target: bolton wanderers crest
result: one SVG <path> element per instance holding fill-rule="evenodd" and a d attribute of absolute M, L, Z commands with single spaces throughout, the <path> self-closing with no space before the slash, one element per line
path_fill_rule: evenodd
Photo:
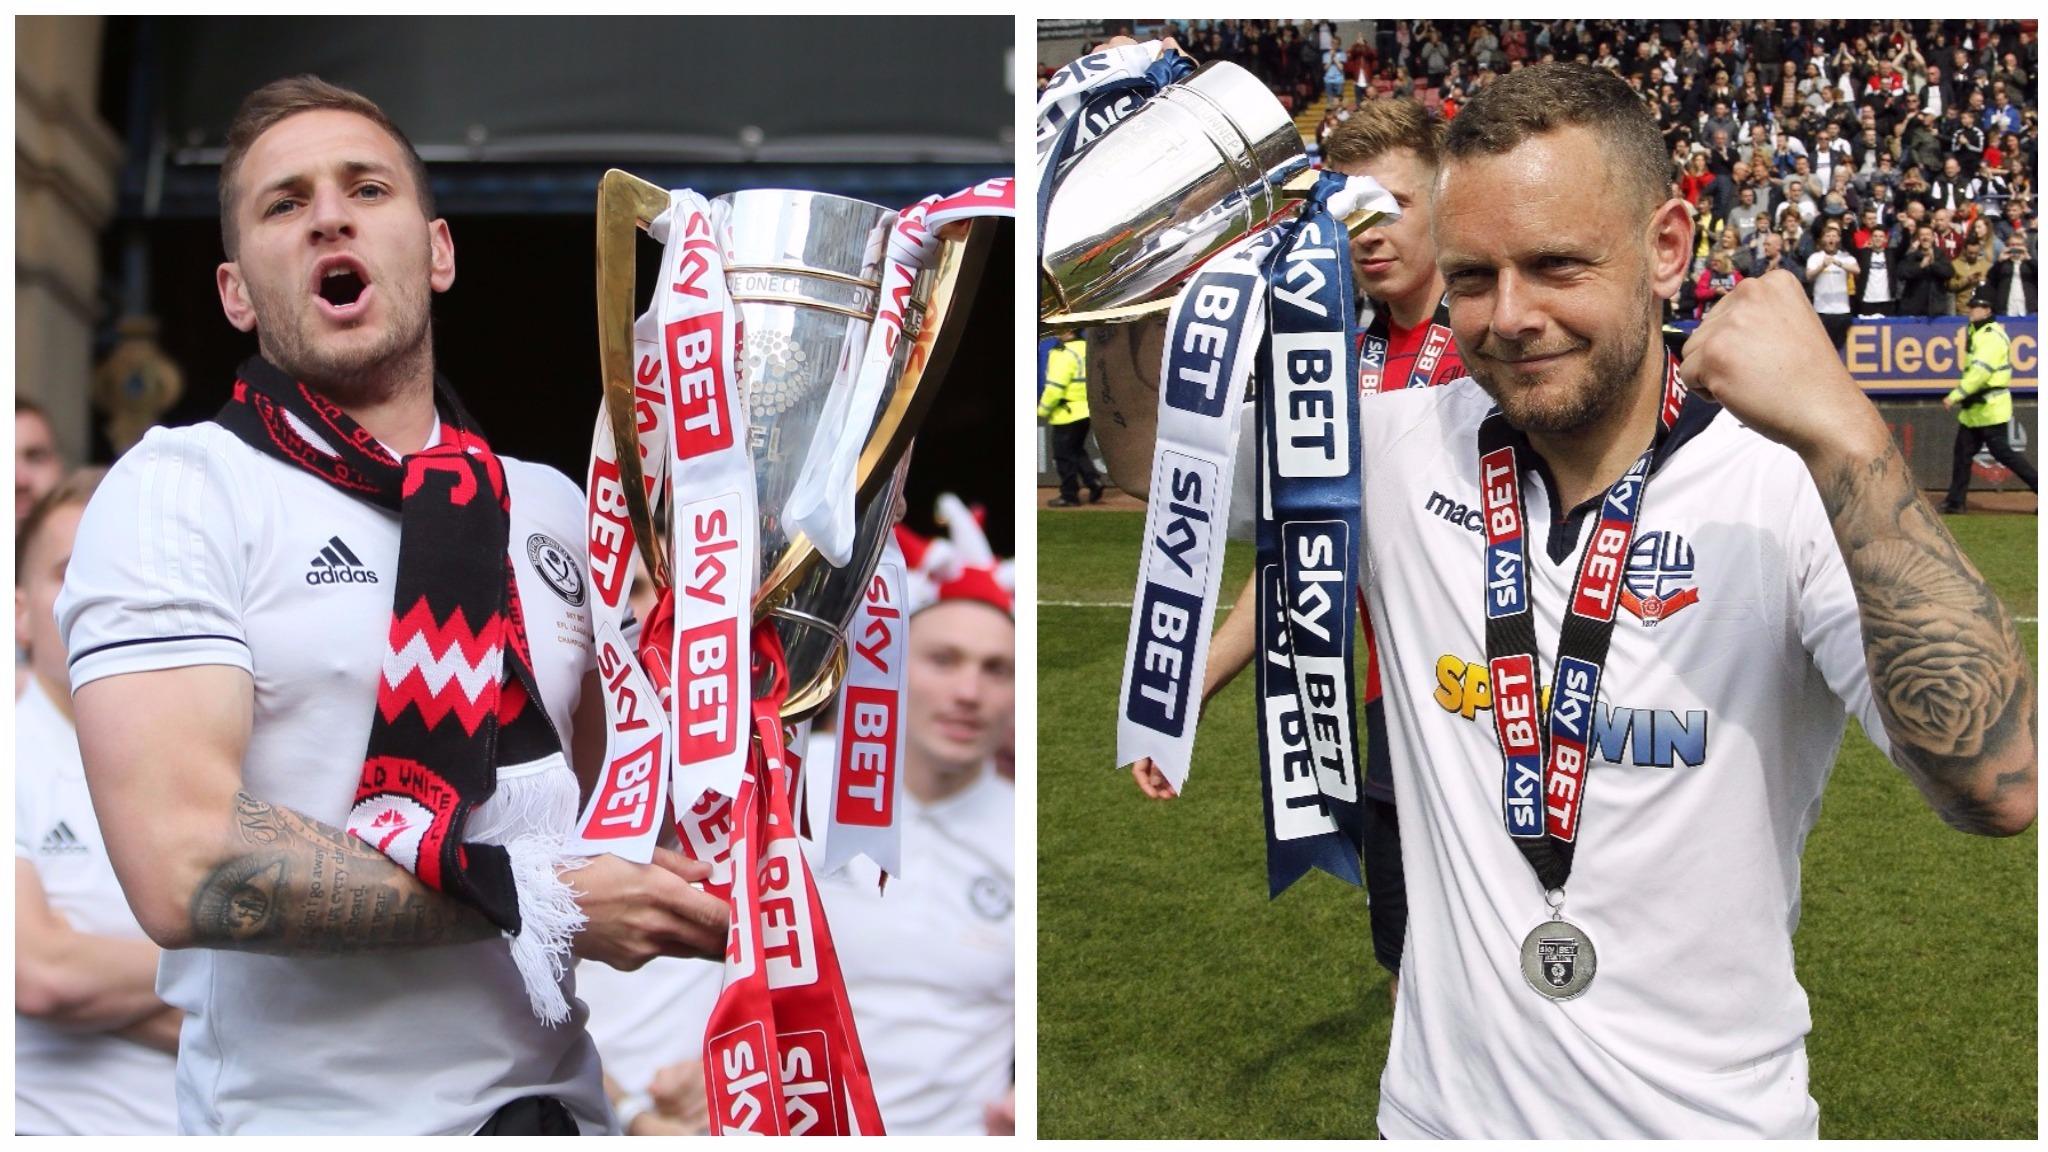
<path fill-rule="evenodd" d="M 1645 627 L 1652 627 L 1700 599 L 1696 583 L 1695 556 L 1691 545 L 1675 532 L 1658 531 L 1642 534 L 1630 547 L 1619 600 L 1622 607 L 1637 617 Z"/>

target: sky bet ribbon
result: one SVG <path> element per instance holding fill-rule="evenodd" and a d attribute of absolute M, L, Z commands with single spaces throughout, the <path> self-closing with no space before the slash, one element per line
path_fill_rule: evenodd
<path fill-rule="evenodd" d="M 1257 568 L 1259 748 L 1267 829 L 1269 888 L 1274 897 L 1314 866 L 1358 885 L 1362 826 L 1352 653 L 1355 641 L 1360 515 L 1357 370 L 1348 232 L 1328 207 L 1328 199 L 1346 188 L 1345 176 L 1325 172 L 1266 273 L 1269 331 L 1259 358 Z"/>
<path fill-rule="evenodd" d="M 1592 717 L 1612 636 L 1622 577 L 1658 452 L 1679 418 L 1686 396 L 1675 359 L 1667 355 L 1666 385 L 1654 442 L 1603 496 L 1599 519 L 1582 553 L 1567 611 L 1560 625 L 1558 654 L 1545 704 L 1529 571 L 1529 537 L 1521 482 L 1527 442 L 1495 407 L 1480 424 L 1478 446 L 1486 547 L 1484 573 L 1485 633 L 1495 726 L 1503 757 L 1502 797 L 1504 826 L 1546 890 L 1562 889 L 1570 875 L 1586 790 Z"/>
<path fill-rule="evenodd" d="M 1282 239 L 1280 228 L 1257 231 L 1216 255 L 1179 293 L 1171 309 L 1163 358 L 1151 491 L 1119 702 L 1117 764 L 1150 757 L 1178 792 L 1188 773 L 1210 633 L 1222 569 L 1239 407 L 1264 334 L 1267 297 L 1264 266 Z"/>
<path fill-rule="evenodd" d="M 1104 49 L 1068 64 L 1053 76 L 1037 105 L 1036 143 L 1039 186 L 1036 214 L 1041 238 L 1057 175 L 1067 160 L 1133 112 L 1163 88 L 1191 76 L 1196 69 L 1192 58 L 1175 51 L 1162 52 L 1159 40 Z"/>

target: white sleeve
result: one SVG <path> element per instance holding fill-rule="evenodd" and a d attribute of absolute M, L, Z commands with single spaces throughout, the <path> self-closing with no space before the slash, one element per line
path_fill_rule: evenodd
<path fill-rule="evenodd" d="M 252 670 L 242 614 L 244 565 L 231 471 L 210 428 L 153 429 L 114 466 L 87 505 L 55 610 L 69 655 L 72 689 L 107 676 L 197 665 L 227 665 Z"/>
<path fill-rule="evenodd" d="M 15 795 L 16 855 L 18 860 L 26 860 L 33 864 L 35 851 L 35 830 L 42 822 L 40 790 L 36 785 L 42 778 L 41 766 L 31 763 L 34 750 L 22 748 L 22 734 L 18 725 L 15 736 L 16 759 L 15 770 Z"/>
<path fill-rule="evenodd" d="M 518 514 L 515 520 L 542 527 L 569 552 L 578 580 L 587 580 L 587 559 L 588 539 L 585 494 L 577 483 L 553 467 L 519 460 L 517 472 L 508 470 L 509 494 Z M 587 609 L 580 616 L 583 627 L 583 662 L 576 671 L 578 677 L 595 668 L 594 644 L 590 643 L 593 613 Z M 594 594 L 584 587 L 582 604 L 589 605 Z M 525 545 L 515 540 L 514 551 L 519 552 Z"/>
<path fill-rule="evenodd" d="M 1799 585 L 1799 627 L 1801 642 L 1831 689 L 1881 752 L 1890 757 L 1889 739 L 1876 704 L 1864 652 L 1859 609 L 1843 556 L 1811 479 L 1802 477 L 1793 501 L 1790 538 Z"/>

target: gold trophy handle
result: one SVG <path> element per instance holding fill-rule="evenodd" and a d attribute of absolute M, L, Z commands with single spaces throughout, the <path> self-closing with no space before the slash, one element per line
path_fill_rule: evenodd
<path fill-rule="evenodd" d="M 920 427 L 955 354 L 1000 225 L 994 218 L 970 220 L 965 239 L 945 239 L 939 256 L 936 279 L 924 319 L 901 376 L 858 459 L 857 505 L 876 499 L 885 488 Z M 790 606 L 788 600 L 823 558 L 807 538 L 799 534 L 756 594 L 753 611 L 757 620 L 772 616 L 790 624 L 815 628 L 825 623 Z M 793 685 L 781 713 L 785 720 L 798 720 L 813 714 L 832 700 L 845 676 L 847 657 L 843 637 L 830 661 L 807 685 Z"/>
<path fill-rule="evenodd" d="M 622 170 L 607 170 L 600 183 L 597 214 L 597 266 L 598 330 L 604 405 L 609 419 L 628 516 L 644 566 L 657 590 L 670 585 L 667 563 L 656 534 L 640 456 L 635 407 L 633 356 L 636 232 L 649 226 L 669 205 L 668 191 Z"/>

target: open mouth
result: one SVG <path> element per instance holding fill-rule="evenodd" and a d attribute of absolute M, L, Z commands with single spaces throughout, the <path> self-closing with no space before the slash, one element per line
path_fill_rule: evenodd
<path fill-rule="evenodd" d="M 336 319 L 353 319 L 365 307 L 372 285 L 363 266 L 353 256 L 337 255 L 322 260 L 315 268 L 311 289 L 324 306 L 322 310 Z"/>
<path fill-rule="evenodd" d="M 319 296 L 330 304 L 340 307 L 346 307 L 356 303 L 367 286 L 361 276 L 351 269 L 341 267 L 332 270 L 322 279 L 319 290 Z"/>

